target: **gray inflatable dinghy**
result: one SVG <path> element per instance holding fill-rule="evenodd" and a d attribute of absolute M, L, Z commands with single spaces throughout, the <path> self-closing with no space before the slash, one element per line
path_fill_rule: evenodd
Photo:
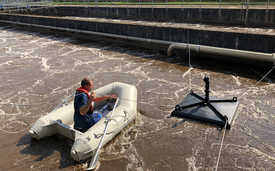
<path fill-rule="evenodd" d="M 48 137 L 57 133 L 75 141 L 71 149 L 70 154 L 73 159 L 77 161 L 87 159 L 93 156 L 98 146 L 102 136 L 108 120 L 111 114 L 112 110 L 105 110 L 104 113 L 102 109 L 107 103 L 106 99 L 105 101 L 94 103 L 93 102 L 94 112 L 98 112 L 102 114 L 102 119 L 84 133 L 74 129 L 74 107 L 73 102 L 66 104 L 62 106 L 50 113 L 38 119 L 31 127 L 29 134 L 34 138 L 38 139 L 42 139 Z M 135 86 L 130 85 L 118 82 L 114 82 L 114 83 L 107 85 L 96 90 L 95 91 L 97 95 L 110 95 L 115 94 L 119 99 L 119 100 L 108 127 L 108 129 L 104 138 L 103 145 L 104 145 L 111 140 L 125 127 L 134 119 L 137 113 L 137 90 Z M 111 108 L 114 106 L 115 100 L 108 102 L 111 104 Z"/>

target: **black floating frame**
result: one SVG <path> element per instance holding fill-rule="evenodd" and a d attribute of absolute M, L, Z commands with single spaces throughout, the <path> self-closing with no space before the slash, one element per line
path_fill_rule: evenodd
<path fill-rule="evenodd" d="M 175 115 L 184 117 L 209 123 L 218 125 L 224 127 L 227 119 L 228 123 L 226 129 L 230 129 L 235 117 L 239 104 L 236 97 L 230 100 L 219 98 L 213 97 L 209 97 L 209 79 L 210 78 L 206 77 L 204 78 L 205 84 L 205 95 L 199 95 L 195 94 L 191 89 L 191 91 L 183 100 L 181 103 L 175 106 L 175 110 L 170 114 L 173 116 Z"/>

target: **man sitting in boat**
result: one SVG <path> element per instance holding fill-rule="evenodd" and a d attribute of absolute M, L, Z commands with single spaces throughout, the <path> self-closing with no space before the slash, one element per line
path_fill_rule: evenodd
<path fill-rule="evenodd" d="M 89 94 L 89 92 L 93 87 L 93 82 L 88 78 L 84 78 L 81 82 L 81 87 L 77 88 L 76 91 L 74 102 L 74 111 L 75 109 L 74 116 L 74 123 L 75 121 L 74 128 L 79 131 L 83 132 L 92 127 L 95 123 L 101 119 L 101 114 L 97 113 L 93 113 L 93 109 L 92 102 L 99 102 L 106 99 L 116 98 L 116 96 L 114 95 L 106 96 L 96 97 L 96 93 L 94 91 Z"/>

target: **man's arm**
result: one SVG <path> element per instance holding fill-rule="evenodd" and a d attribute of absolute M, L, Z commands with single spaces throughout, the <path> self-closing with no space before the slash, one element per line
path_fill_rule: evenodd
<path fill-rule="evenodd" d="M 90 98 L 86 104 L 84 106 L 80 107 L 79 111 L 81 115 L 83 115 L 87 113 L 90 107 L 92 102 L 95 98 L 96 94 L 95 92 L 91 92 L 90 97 Z"/>
<path fill-rule="evenodd" d="M 102 101 L 106 99 L 112 99 L 112 98 L 116 99 L 117 97 L 114 95 L 108 95 L 110 96 L 105 96 L 97 97 L 92 101 L 97 102 L 98 102 Z"/>

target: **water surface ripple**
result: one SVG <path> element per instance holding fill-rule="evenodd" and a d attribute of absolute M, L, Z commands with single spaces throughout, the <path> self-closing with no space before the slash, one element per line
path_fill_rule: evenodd
<path fill-rule="evenodd" d="M 202 171 L 211 171 L 215 169 L 223 132 L 219 127 L 188 119 L 169 117 L 175 105 L 179 103 L 191 89 L 199 94 L 204 94 L 204 86 L 203 77 L 210 76 L 210 96 L 230 99 L 234 97 L 238 97 L 247 92 L 241 100 L 235 121 L 231 129 L 226 131 L 218 170 L 252 170 L 275 170 L 274 118 L 275 120 L 274 107 L 275 83 L 274 71 L 258 85 L 252 88 L 271 68 L 261 69 L 243 65 L 219 63 L 207 60 L 194 60 L 191 53 L 192 68 L 189 68 L 187 56 L 176 56 L 169 58 L 162 52 L 118 44 L 81 39 L 59 35 L 52 35 L 42 32 L 26 30 L 10 26 L 0 25 L 0 103 L 15 104 L 36 104 L 65 98 L 72 94 L 79 85 L 82 78 L 87 76 L 93 79 L 95 88 L 98 88 L 116 81 L 122 82 L 136 86 L 138 90 L 138 114 L 134 122 L 124 129 L 118 136 L 102 149 L 97 170 L 129 170 Z M 39 141 L 31 138 L 27 133 L 32 123 L 55 108 L 62 101 L 57 101 L 47 104 L 23 106 L 0 105 L 0 156 L 1 170 L 82 170 L 86 165 L 88 161 L 76 162 L 72 160 L 69 153 L 73 142 L 61 136 L 57 135 Z"/>

